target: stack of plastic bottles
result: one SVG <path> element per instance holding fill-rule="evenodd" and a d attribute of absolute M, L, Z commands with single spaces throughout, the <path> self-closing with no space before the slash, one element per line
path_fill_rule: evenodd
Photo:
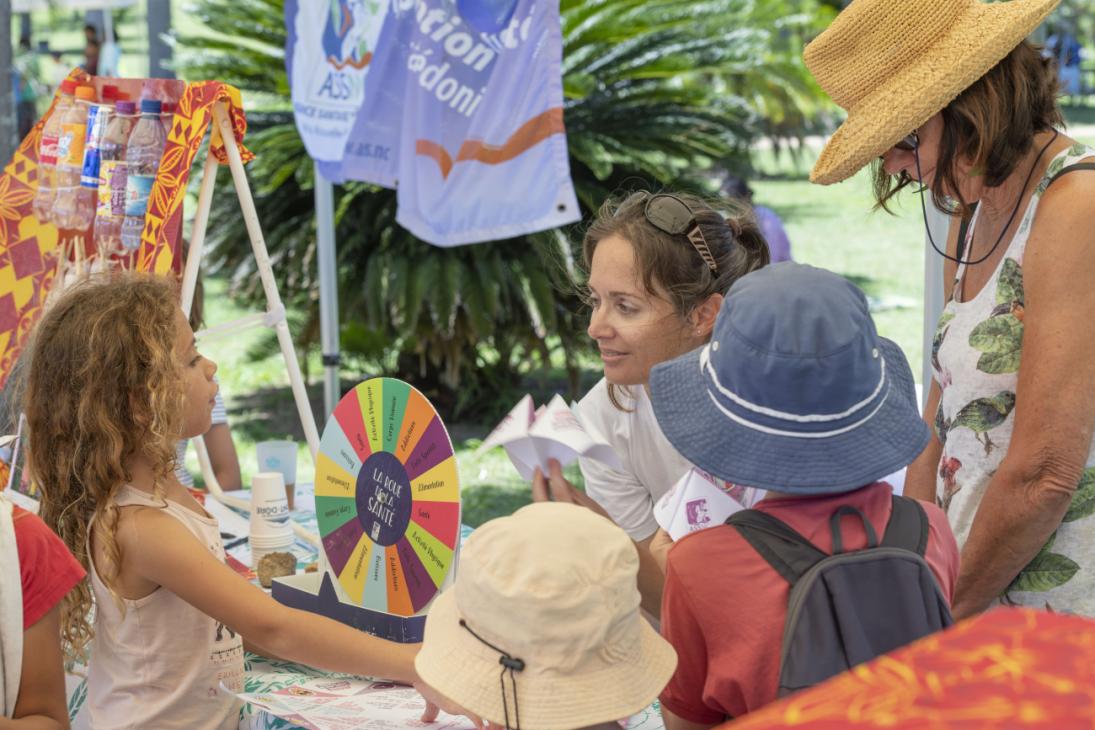
<path fill-rule="evenodd" d="M 39 186 L 34 203 L 34 211 L 39 220 L 51 222 L 60 228 L 82 231 L 91 228 L 97 250 L 106 254 L 134 252 L 139 246 L 149 197 L 166 141 L 165 125 L 169 123 L 170 115 L 161 121 L 162 106 L 159 100 L 142 97 L 139 107 L 115 86 L 103 85 L 101 101 L 97 99 L 94 87 L 67 80 L 61 84 L 61 98 L 44 126 L 39 151 Z"/>

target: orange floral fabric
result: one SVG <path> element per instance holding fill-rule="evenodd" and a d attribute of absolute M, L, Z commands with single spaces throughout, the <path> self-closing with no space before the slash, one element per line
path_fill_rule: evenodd
<path fill-rule="evenodd" d="M 730 730 L 802 728 L 813 730 L 845 730 L 849 728 L 885 728 L 889 730 L 1019 728 L 1095 727 L 1095 620 L 1029 609 L 1001 608 L 967 621 L 846 672 L 810 690 L 801 692 L 725 725 Z"/>

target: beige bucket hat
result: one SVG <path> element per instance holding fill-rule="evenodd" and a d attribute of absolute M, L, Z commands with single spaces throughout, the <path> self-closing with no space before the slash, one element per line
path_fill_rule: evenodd
<path fill-rule="evenodd" d="M 822 88 L 847 114 L 847 119 L 828 141 L 810 175 L 811 182 L 833 184 L 849 177 L 935 115 L 1006 56 L 1044 20 L 1060 0 L 1014 0 L 989 4 L 975 0 L 855 0 L 804 51 L 804 61 Z"/>
<path fill-rule="evenodd" d="M 421 679 L 448 698 L 482 718 L 499 725 L 520 726 L 521 730 L 566 730 L 628 717 L 653 702 L 671 677 L 678 661 L 674 650 L 640 615 L 637 585 L 638 555 L 630 538 L 608 520 L 581 506 L 559 503 L 536 503 L 480 526 L 464 544 L 456 583 L 436 599 L 427 617 L 423 646 L 414 663 Z"/>

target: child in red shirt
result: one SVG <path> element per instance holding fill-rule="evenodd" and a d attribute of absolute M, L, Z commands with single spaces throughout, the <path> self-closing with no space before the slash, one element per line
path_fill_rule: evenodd
<path fill-rule="evenodd" d="M 4 716 L 15 720 L 9 727 L 19 727 L 27 723 L 37 727 L 68 727 L 68 718 L 61 644 L 61 600 L 84 578 L 85 572 L 58 537 L 35 515 L 9 503 L 0 495 L 0 509 L 7 513 L 0 517 L 0 529 L 11 532 L 0 538 L 0 544 L 8 545 L 13 538 L 18 565 L 22 613 L 22 652 L 15 654 L 14 661 L 21 661 L 17 681 L 5 685 L 9 689 L 15 688 L 14 697 L 4 696 Z M 0 639 L 11 641 L 6 627 L 0 627 Z M 13 652 L 5 651 L 1 655 L 11 661 Z M 5 582 L 5 591 L 13 588 Z M 8 621 L 10 616 L 3 616 L 0 620 Z M 5 675 L 10 668 L 5 661 Z M 5 524 L 10 515 L 11 527 Z"/>
<path fill-rule="evenodd" d="M 787 261 L 750 273 L 731 286 L 708 346 L 654 368 L 650 383 L 655 414 L 667 438 L 692 464 L 723 480 L 770 491 L 753 509 L 777 518 L 827 555 L 834 552 L 832 518 L 836 519 L 847 552 L 868 546 L 866 521 L 879 536 L 885 533 L 893 507 L 892 489 L 880 479 L 912 463 L 928 442 L 928 428 L 919 415 L 910 369 L 897 345 L 877 335 L 864 295 L 842 276 Z M 780 681 L 781 644 L 791 586 L 734 527 L 722 525 L 688 535 L 669 550 L 661 620 L 661 631 L 679 653 L 678 669 L 660 698 L 668 730 L 710 727 L 776 700 Z M 952 598 L 960 561 L 956 542 L 943 512 L 934 505 L 921 503 L 928 525 L 924 557 L 948 605 Z M 864 521 L 833 517 L 842 505 L 857 509 Z"/>

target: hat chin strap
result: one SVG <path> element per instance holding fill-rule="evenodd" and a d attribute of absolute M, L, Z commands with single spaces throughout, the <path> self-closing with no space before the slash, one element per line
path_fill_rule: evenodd
<path fill-rule="evenodd" d="M 504 680 L 506 671 L 509 670 L 514 699 L 515 711 L 515 724 L 513 730 L 520 730 L 518 695 L 516 685 L 515 672 L 524 671 L 525 664 L 522 659 L 513 657 L 507 652 L 496 646 L 482 637 L 469 627 L 464 619 L 459 619 L 459 625 L 480 642 L 501 655 L 499 662 L 503 668 L 499 676 L 503 705 L 506 730 L 511 730 L 508 712 L 508 704 Z"/>

